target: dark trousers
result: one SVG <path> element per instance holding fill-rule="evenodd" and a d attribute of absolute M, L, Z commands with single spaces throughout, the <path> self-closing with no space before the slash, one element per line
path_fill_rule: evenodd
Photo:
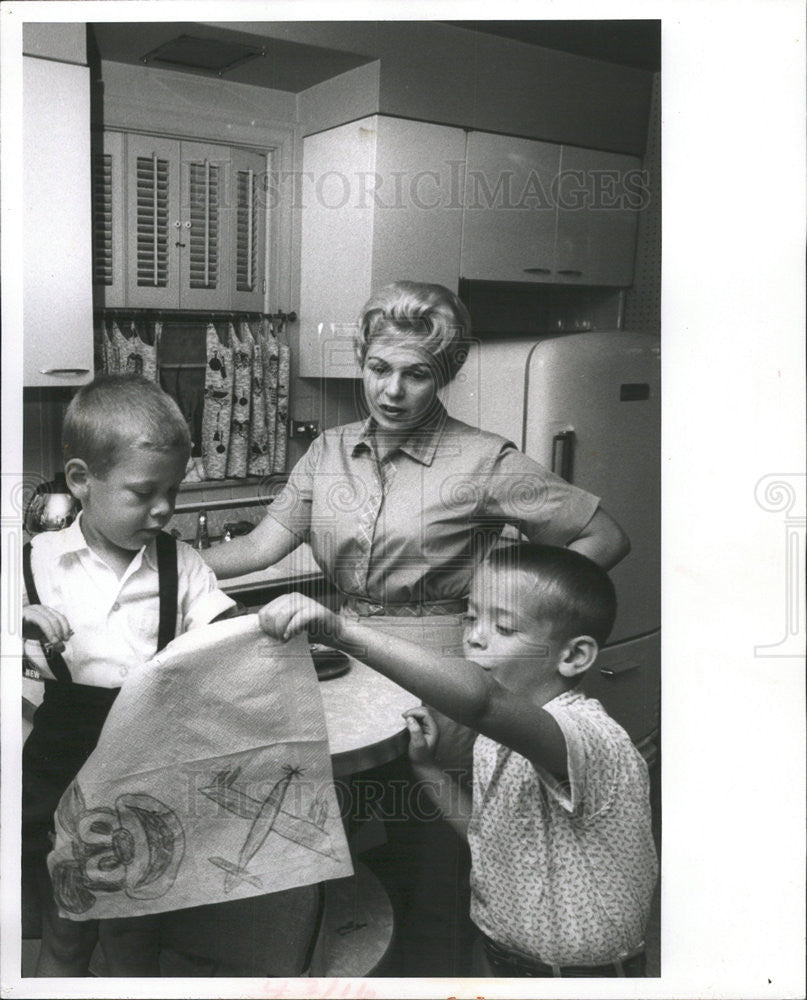
<path fill-rule="evenodd" d="M 24 745 L 22 755 L 22 845 L 24 853 L 46 854 L 52 849 L 53 818 L 62 795 L 95 748 L 106 718 L 119 690 L 52 681 L 46 681 L 44 688 L 44 698 L 33 717 L 33 728 Z"/>
<path fill-rule="evenodd" d="M 470 920 L 470 852 L 467 845 L 448 823 L 438 817 L 436 807 L 419 791 L 406 758 L 401 758 L 386 765 L 363 772 L 347 784 L 343 804 L 349 834 L 373 815 L 383 819 L 387 842 L 362 853 L 362 860 L 370 866 L 385 886 L 393 904 L 396 926 L 396 945 L 389 975 L 409 977 L 462 977 L 470 974 L 474 927 Z"/>

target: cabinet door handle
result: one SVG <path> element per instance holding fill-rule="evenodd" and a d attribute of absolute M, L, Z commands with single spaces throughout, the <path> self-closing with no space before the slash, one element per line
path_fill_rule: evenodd
<path fill-rule="evenodd" d="M 556 272 L 560 275 L 565 276 L 572 276 L 581 277 L 583 272 L 581 270 L 573 269 L 560 269 Z"/>
<path fill-rule="evenodd" d="M 627 659 L 619 662 L 615 663 L 608 667 L 604 666 L 600 668 L 601 675 L 608 677 L 612 677 L 623 674 L 641 667 L 641 663 L 635 660 Z"/>
<path fill-rule="evenodd" d="M 39 369 L 40 373 L 46 375 L 52 375 L 56 376 L 61 375 L 76 375 L 89 374 L 89 368 L 53 368 L 51 369 Z"/>
<path fill-rule="evenodd" d="M 551 269 L 544 267 L 529 267 L 523 269 L 524 273 L 531 274 L 551 274 Z"/>

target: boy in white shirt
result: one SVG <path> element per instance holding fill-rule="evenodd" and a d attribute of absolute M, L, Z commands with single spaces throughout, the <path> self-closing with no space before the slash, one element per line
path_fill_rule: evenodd
<path fill-rule="evenodd" d="M 266 632 L 282 639 L 308 629 L 317 639 L 353 654 L 450 717 L 476 730 L 472 795 L 436 765 L 433 755 L 439 739 L 439 728 L 426 707 L 407 711 L 411 759 L 417 776 L 472 850 L 471 917 L 481 933 L 475 974 L 502 976 L 644 976 L 644 934 L 658 870 L 651 828 L 647 767 L 625 732 L 598 703 L 575 688 L 610 633 L 616 610 L 615 592 L 606 572 L 582 555 L 567 549 L 525 543 L 494 551 L 475 574 L 464 629 L 464 659 L 447 655 L 437 659 L 429 652 L 396 637 L 340 617 L 301 595 L 284 595 L 261 610 L 260 619 Z"/>
<path fill-rule="evenodd" d="M 217 586 L 215 576 L 192 548 L 161 531 L 171 518 L 190 452 L 189 431 L 178 405 L 155 383 L 140 376 L 101 376 L 79 390 L 68 407 L 62 428 L 66 483 L 83 508 L 77 520 L 65 530 L 38 534 L 24 553 L 25 596 L 23 614 L 26 658 L 35 665 L 45 682 L 44 697 L 23 750 L 23 854 L 28 869 L 34 871 L 42 908 L 42 941 L 36 976 L 85 976 L 100 927 L 97 921 L 71 921 L 59 917 L 46 864 L 55 810 L 61 796 L 96 745 L 107 714 L 124 679 L 180 633 L 206 624 L 235 606 Z M 158 975 L 158 941 L 153 918 L 101 921 L 100 936 L 111 975 Z"/>

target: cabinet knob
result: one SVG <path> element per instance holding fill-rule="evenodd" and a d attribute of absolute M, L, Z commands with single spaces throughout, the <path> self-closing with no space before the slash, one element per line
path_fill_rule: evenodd
<path fill-rule="evenodd" d="M 80 375 L 89 374 L 89 368 L 52 368 L 50 369 L 41 369 L 39 370 L 41 374 L 54 376 L 65 375 Z"/>
<path fill-rule="evenodd" d="M 551 274 L 551 269 L 544 267 L 529 267 L 523 269 L 524 273 L 531 274 Z"/>

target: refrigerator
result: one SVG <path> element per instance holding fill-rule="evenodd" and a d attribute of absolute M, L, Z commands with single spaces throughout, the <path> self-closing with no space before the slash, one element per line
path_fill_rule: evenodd
<path fill-rule="evenodd" d="M 447 389 L 444 402 L 451 416 L 507 437 L 534 459 L 569 481 L 599 496 L 603 507 L 617 520 L 631 540 L 631 553 L 611 571 L 619 602 L 614 630 L 584 682 L 585 692 L 601 701 L 651 760 L 656 755 L 660 710 L 660 343 L 654 335 L 614 330 L 541 337 L 490 337 L 475 343 L 457 379 Z"/>

